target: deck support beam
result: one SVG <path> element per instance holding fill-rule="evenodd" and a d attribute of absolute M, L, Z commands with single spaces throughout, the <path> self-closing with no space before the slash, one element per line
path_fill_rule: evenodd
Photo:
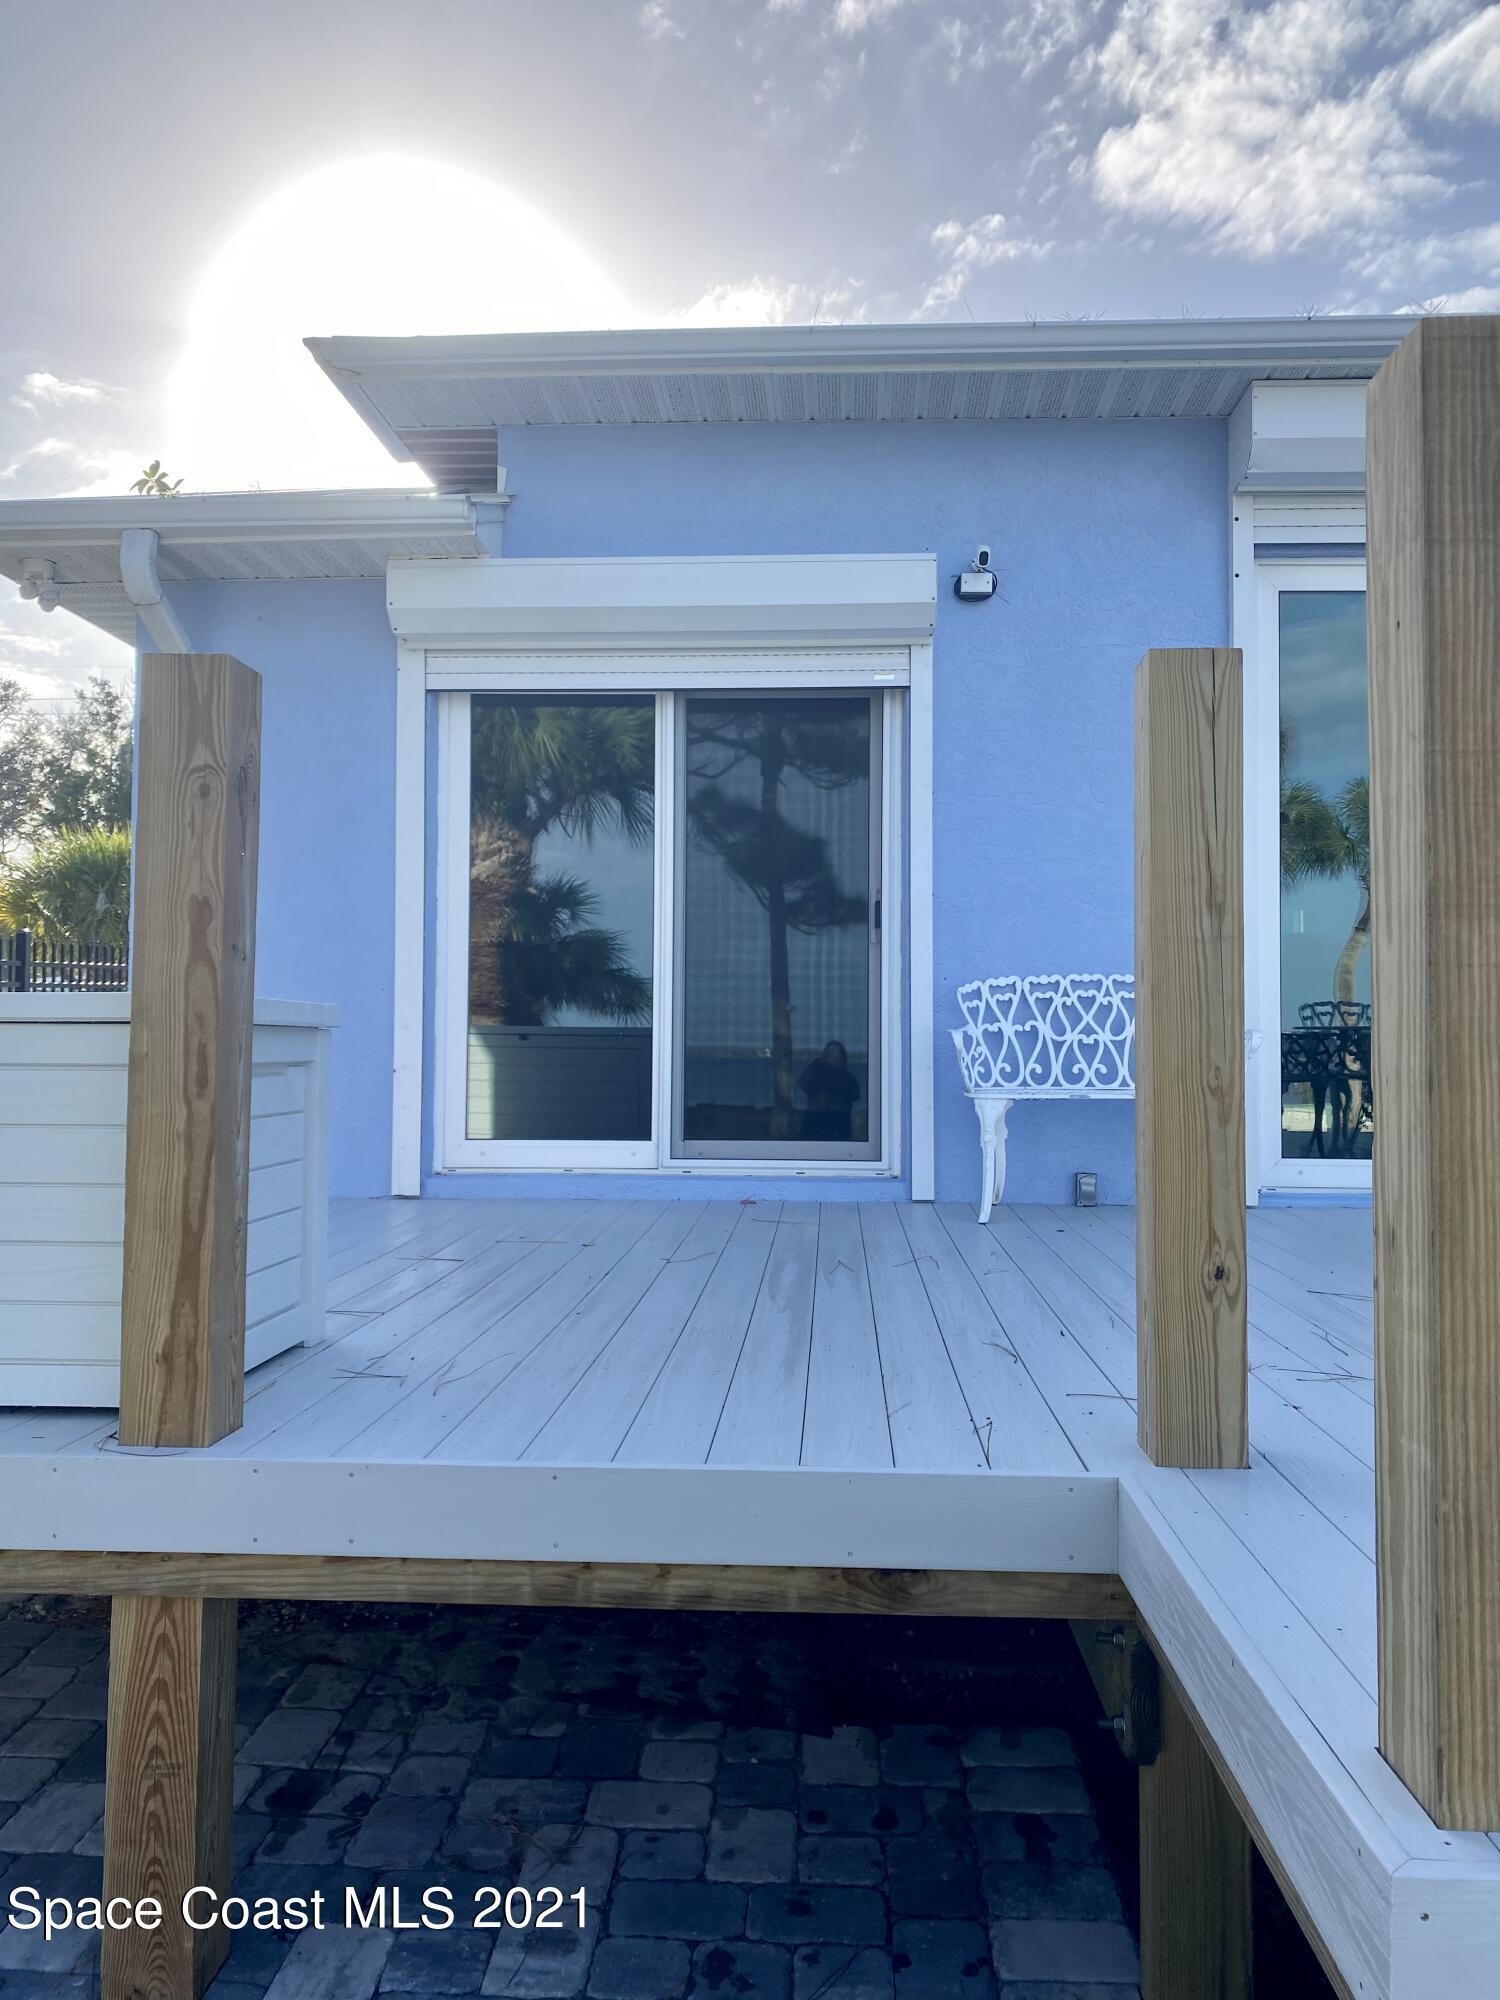
<path fill-rule="evenodd" d="M 1163 1675 L 1160 1693 L 1160 1747 L 1156 1758 L 1139 1772 L 1142 2000 L 1250 2000 L 1252 1955 L 1251 1836 L 1170 1681 Z"/>
<path fill-rule="evenodd" d="M 105 1896 L 159 1900 L 163 1921 L 155 1931 L 136 1925 L 102 1935 L 101 2000 L 197 2000 L 227 1956 L 231 1934 L 219 1925 L 195 1931 L 182 1920 L 182 1898 L 193 1887 L 209 1887 L 222 1898 L 231 1885 L 236 1605 L 232 1600 L 158 1596 L 114 1598 L 112 1606 L 107 1744 L 104 1885 Z"/>
<path fill-rule="evenodd" d="M 1138 1434 L 1142 1448 L 1159 1466 L 1242 1467 L 1247 1464 L 1247 1306 L 1243 990 L 1242 671 L 1237 649 L 1152 649 L 1137 666 L 1135 693 L 1135 905 Z"/>
<path fill-rule="evenodd" d="M 141 662 L 137 716 L 136 808 L 133 841 L 133 948 L 125 1184 L 124 1281 L 121 1321 L 120 1441 L 131 1446 L 209 1445 L 240 1426 L 243 1409 L 248 1164 L 259 804 L 260 677 L 233 657 L 150 653 Z"/>
<path fill-rule="evenodd" d="M 1422 321 L 1381 370 L 1369 392 L 1369 467 L 1373 1073 L 1379 1128 L 1374 1182 L 1380 1744 L 1385 1755 L 1440 1827 L 1472 1830 L 1500 1826 L 1500 781 L 1500 319 L 1459 318 Z"/>

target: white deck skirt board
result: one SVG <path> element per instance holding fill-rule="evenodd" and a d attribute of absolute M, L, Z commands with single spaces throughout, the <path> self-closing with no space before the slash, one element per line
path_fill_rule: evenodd
<path fill-rule="evenodd" d="M 483 1560 L 876 1567 L 1102 1574 L 1116 1570 L 1116 1499 L 1111 1481 L 1078 1477 L 717 1468 L 564 1467 L 415 1463 L 261 1462 L 116 1449 L 81 1451 L 56 1460 L 0 1453 L 0 1515 L 15 1542 L 56 1548 L 313 1555 L 431 1556 Z"/>
<path fill-rule="evenodd" d="M 1500 1851 L 1489 1837 L 1437 1830 L 1376 1750 L 1373 1513 L 1368 1211 L 1253 1211 L 1249 1226 L 1252 1469 L 1177 1473 L 1151 1467 L 1134 1443 L 1134 1218 L 1130 1210 L 1001 1209 L 984 1229 L 965 1206 L 659 1200 L 336 1203 L 330 1229 L 328 1337 L 251 1372 L 244 1428 L 203 1453 L 120 1452 L 109 1417 L 80 1411 L 0 1412 L 0 1516 L 14 1545 L 84 1549 L 1119 1572 L 1359 2000 L 1436 2000 L 1482 1991 L 1500 1952 Z"/>

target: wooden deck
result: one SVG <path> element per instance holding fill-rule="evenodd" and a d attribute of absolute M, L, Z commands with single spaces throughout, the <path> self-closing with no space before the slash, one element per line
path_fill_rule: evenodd
<path fill-rule="evenodd" d="M 816 1565 L 1118 1575 L 1219 1754 L 1227 1778 L 1353 1994 L 1479 1993 L 1500 1955 L 1500 1846 L 1492 1835 L 1439 1832 L 1377 1753 L 1370 1212 L 1259 1210 L 1250 1215 L 1251 1469 L 1247 1472 L 1158 1470 L 1136 1449 L 1132 1210 L 1001 1208 L 983 1229 L 967 1207 L 877 1204 L 560 1201 L 337 1204 L 331 1236 L 327 1343 L 273 1360 L 250 1377 L 244 1428 L 203 1452 L 125 1452 L 110 1417 L 49 1412 L 0 1414 L 0 1513 L 19 1547 L 295 1557 L 435 1557 L 542 1562 Z"/>

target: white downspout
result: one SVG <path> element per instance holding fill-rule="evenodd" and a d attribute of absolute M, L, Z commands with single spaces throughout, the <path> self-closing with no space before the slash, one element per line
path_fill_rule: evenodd
<path fill-rule="evenodd" d="M 192 649 L 185 630 L 164 594 L 158 572 L 157 561 L 159 538 L 156 531 L 148 528 L 130 528 L 122 531 L 119 557 L 121 581 L 126 594 L 137 609 L 141 622 L 157 650 L 167 652 L 188 652 Z"/>

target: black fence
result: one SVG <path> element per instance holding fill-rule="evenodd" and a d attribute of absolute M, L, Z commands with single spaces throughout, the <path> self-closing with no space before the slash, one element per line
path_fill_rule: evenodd
<path fill-rule="evenodd" d="M 128 956 L 125 950 L 112 946 L 79 944 L 37 938 L 25 930 L 0 936 L 0 992 L 84 992 L 125 991 L 128 985 Z"/>

